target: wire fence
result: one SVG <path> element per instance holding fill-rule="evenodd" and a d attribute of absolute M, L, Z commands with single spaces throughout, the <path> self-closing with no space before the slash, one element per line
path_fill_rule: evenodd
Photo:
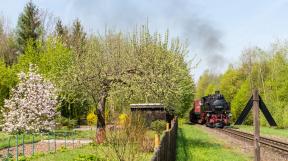
<path fill-rule="evenodd" d="M 77 139 L 77 135 L 75 131 L 70 131 L 68 132 L 56 132 L 28 134 L 18 134 L 4 138 L 0 138 L 0 159 L 3 160 L 8 160 L 12 158 L 16 159 L 16 161 L 18 161 L 20 156 L 31 156 L 36 154 L 37 153 L 51 153 L 55 152 L 60 149 L 65 149 L 78 147 L 86 143 L 89 143 L 89 140 L 79 140 Z"/>
<path fill-rule="evenodd" d="M 167 131 L 165 131 L 164 135 L 161 140 L 160 146 L 156 149 L 152 158 L 151 161 L 175 161 L 176 159 L 176 143 L 178 126 L 178 122 L 177 118 L 174 118 L 171 123 L 171 129 Z"/>

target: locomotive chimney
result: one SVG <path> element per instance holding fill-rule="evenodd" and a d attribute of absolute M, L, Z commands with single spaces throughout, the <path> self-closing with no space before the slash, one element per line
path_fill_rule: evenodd
<path fill-rule="evenodd" d="M 214 92 L 216 93 L 214 94 L 220 94 L 220 91 L 218 90 Z"/>

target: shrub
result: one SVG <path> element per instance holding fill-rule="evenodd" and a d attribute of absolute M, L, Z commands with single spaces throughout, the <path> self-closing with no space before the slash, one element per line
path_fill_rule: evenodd
<path fill-rule="evenodd" d="M 119 124 L 123 126 L 124 125 L 128 122 L 129 116 L 127 114 L 123 113 L 119 115 Z"/>
<path fill-rule="evenodd" d="M 97 123 L 97 116 L 93 113 L 95 112 L 90 112 L 87 116 L 87 124 L 90 126 L 98 124 Z"/>
<path fill-rule="evenodd" d="M 157 121 L 153 121 L 151 124 L 151 129 L 155 131 L 156 133 L 160 135 L 165 129 L 166 125 L 166 121 L 162 120 L 155 120 Z"/>
<path fill-rule="evenodd" d="M 67 151 L 67 148 L 65 146 L 61 146 L 60 149 L 56 150 L 59 152 L 63 152 Z"/>
<path fill-rule="evenodd" d="M 97 157 L 96 155 L 88 154 L 80 154 L 80 155 L 72 160 L 77 161 L 104 161 L 105 159 Z"/>
<path fill-rule="evenodd" d="M 69 119 L 64 117 L 61 117 L 57 118 L 58 125 L 59 124 L 61 124 L 61 126 L 66 126 L 69 128 L 67 129 L 72 129 L 76 127 L 77 123 L 77 120 L 73 119 Z"/>
<path fill-rule="evenodd" d="M 116 129 L 111 129 L 106 131 L 106 135 L 105 146 L 106 147 L 104 153 L 107 158 L 107 160 L 117 160 L 138 161 L 147 160 L 146 156 L 139 155 L 141 151 L 150 151 L 150 150 L 149 146 L 144 143 L 143 143 L 145 136 L 147 129 L 145 126 L 145 121 L 142 117 L 132 119 L 128 119 L 128 115 L 124 114 L 119 116 L 119 120 L 125 120 L 125 123 L 123 127 Z"/>
<path fill-rule="evenodd" d="M 144 152 L 153 152 L 154 150 L 154 138 L 150 138 L 149 136 L 144 136 L 141 142 L 141 150 Z"/>

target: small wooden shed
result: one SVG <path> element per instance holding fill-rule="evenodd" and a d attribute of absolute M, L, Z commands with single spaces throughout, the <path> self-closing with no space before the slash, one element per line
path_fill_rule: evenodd
<path fill-rule="evenodd" d="M 146 120 L 149 125 L 152 121 L 159 120 L 166 120 L 169 124 L 173 117 L 173 114 L 169 113 L 168 111 L 163 104 L 159 103 L 147 103 L 143 104 L 131 104 L 131 109 L 132 115 L 139 114 L 146 119 Z"/>

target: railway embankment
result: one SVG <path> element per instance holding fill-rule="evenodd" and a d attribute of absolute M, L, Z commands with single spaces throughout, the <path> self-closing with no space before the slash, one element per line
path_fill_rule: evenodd
<path fill-rule="evenodd" d="M 205 131 L 211 136 L 218 137 L 216 138 L 225 143 L 225 146 L 231 147 L 239 150 L 248 156 L 253 157 L 254 148 L 253 145 L 253 135 L 251 138 L 251 134 L 243 134 L 243 132 L 238 132 L 232 129 L 233 130 L 225 129 L 226 130 L 220 129 L 215 129 L 207 128 L 203 126 L 199 126 L 197 125 L 198 128 L 200 128 Z M 268 161 L 286 161 L 288 160 L 287 155 L 283 155 L 283 150 L 274 148 L 281 147 L 285 149 L 285 145 L 281 145 L 279 142 L 277 143 L 273 141 L 262 138 L 261 140 L 260 138 L 260 144 L 261 160 Z"/>
<path fill-rule="evenodd" d="M 182 126 L 179 126 L 177 140 L 177 161 L 189 160 L 190 161 L 219 161 L 247 161 L 252 160 L 252 154 L 245 153 L 238 148 L 234 145 L 227 144 L 226 141 L 216 135 L 211 131 L 209 131 L 204 128 L 200 126 L 194 125 L 183 124 Z"/>
<path fill-rule="evenodd" d="M 288 129 L 284 129 L 268 127 L 260 127 L 260 135 L 264 137 L 266 137 L 280 141 L 284 142 L 288 142 Z M 239 126 L 235 126 L 235 129 L 240 131 L 245 132 L 252 134 L 253 134 L 254 130 L 254 127 L 252 126 L 243 125 Z"/>

